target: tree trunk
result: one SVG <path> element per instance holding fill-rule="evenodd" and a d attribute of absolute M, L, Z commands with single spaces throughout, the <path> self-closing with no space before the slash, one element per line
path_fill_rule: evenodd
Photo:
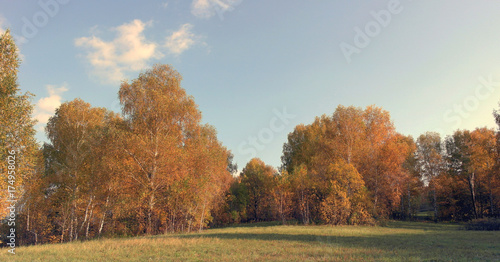
<path fill-rule="evenodd" d="M 70 242 L 74 240 L 74 230 L 75 214 L 75 209 L 74 205 L 72 205 L 70 219 L 70 225 L 69 240 Z"/>
<path fill-rule="evenodd" d="M 103 209 L 103 213 L 100 223 L 100 225 L 98 233 L 99 237 L 101 235 L 105 219 L 107 208 L 109 201 L 109 196 L 108 194 L 106 201 L 106 202 Z"/>
<path fill-rule="evenodd" d="M 85 215 L 79 230 L 77 231 L 82 231 L 82 230 L 86 224 L 86 223 L 89 219 L 89 209 L 91 213 L 92 211 L 93 206 L 92 204 L 94 197 L 95 196 L 91 195 L 89 201 L 88 205 L 87 206 L 85 211 Z"/>
<path fill-rule="evenodd" d="M 469 174 L 469 180 L 468 178 L 470 192 L 471 194 L 471 201 L 472 199 L 474 218 L 478 218 L 477 206 L 476 203 L 475 186 L 475 174 L 473 173 L 472 172 L 470 176 Z"/>
<path fill-rule="evenodd" d="M 308 207 L 307 205 L 307 201 L 305 199 L 304 194 L 304 190 L 301 190 L 301 210 L 303 221 L 303 222 L 306 226 L 309 222 L 307 211 Z"/>
<path fill-rule="evenodd" d="M 306 198 L 306 214 L 307 224 L 311 223 L 310 222 L 310 213 L 309 206 L 309 202 Z"/>
<path fill-rule="evenodd" d="M 200 220 L 200 224 L 199 231 L 201 232 L 203 228 L 204 213 L 205 213 L 206 202 L 204 202 L 203 206 Z"/>
<path fill-rule="evenodd" d="M 28 233 L 30 230 L 30 210 L 28 205 L 27 210 L 27 225 L 26 229 Z"/>
<path fill-rule="evenodd" d="M 279 206 L 279 210 L 283 226 L 284 224 L 285 226 L 286 222 L 284 211 L 284 199 L 283 192 L 281 192 L 280 197 Z"/>
<path fill-rule="evenodd" d="M 374 215 L 378 217 L 379 216 L 377 212 L 378 200 L 378 188 L 379 190 L 378 183 L 378 178 L 375 179 L 374 188 L 374 200 L 373 211 Z M 377 169 L 376 171 L 375 169 L 376 176 L 377 178 L 378 174 Z"/>
<path fill-rule="evenodd" d="M 496 213 L 495 215 L 495 209 L 493 203 L 493 193 L 491 187 L 491 182 L 490 184 L 489 196 L 490 204 L 490 208 L 491 216 L 494 217 L 495 217 Z"/>
<path fill-rule="evenodd" d="M 148 236 L 150 234 L 152 234 L 152 220 L 154 205 L 154 193 L 152 193 L 149 200 L 148 215 L 148 219 L 147 232 Z"/>
<path fill-rule="evenodd" d="M 438 219 L 438 212 L 437 199 L 437 195 L 435 186 L 433 186 L 433 202 L 434 216 L 434 220 L 437 221 Z"/>
<path fill-rule="evenodd" d="M 33 233 L 35 238 L 35 245 L 37 245 L 38 239 L 37 241 L 37 236 L 36 229 L 32 231 L 31 232 L 30 223 L 30 209 L 28 205 L 27 210 L 27 216 L 26 231 L 30 233 Z"/>
<path fill-rule="evenodd" d="M 66 223 L 66 217 L 63 211 L 62 213 L 64 216 L 62 228 L 61 233 L 61 243 L 65 242 L 64 241 L 64 235 Z"/>
<path fill-rule="evenodd" d="M 407 208 L 408 208 L 407 212 L 407 216 L 410 220 L 411 218 L 411 194 L 410 183 L 408 183 L 408 187 L 407 191 L 408 195 L 408 204 Z"/>
<path fill-rule="evenodd" d="M 90 214 L 88 219 L 87 224 L 85 235 L 86 239 L 90 238 L 89 237 L 89 229 L 93 214 L 93 206 L 94 208 L 93 204 L 91 207 Z"/>

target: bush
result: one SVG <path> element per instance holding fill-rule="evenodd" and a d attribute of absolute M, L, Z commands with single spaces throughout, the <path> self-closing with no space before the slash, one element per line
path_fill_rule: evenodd
<path fill-rule="evenodd" d="M 475 219 L 469 222 L 465 227 L 466 230 L 481 230 L 492 231 L 496 231 L 500 230 L 500 219 L 489 218 L 487 219 Z"/>

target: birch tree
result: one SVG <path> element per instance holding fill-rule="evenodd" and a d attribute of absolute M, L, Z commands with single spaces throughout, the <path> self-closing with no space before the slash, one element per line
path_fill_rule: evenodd
<path fill-rule="evenodd" d="M 33 107 L 31 101 L 32 94 L 28 93 L 20 94 L 17 75 L 20 64 L 18 49 L 11 35 L 8 29 L 0 38 L 0 160 L 0 217 L 5 217 L 7 210 L 6 206 L 14 202 L 7 202 L 8 196 L 10 200 L 19 200 L 24 193 L 23 187 L 24 181 L 34 170 L 38 145 L 34 137 L 35 133 L 34 126 L 35 122 L 31 117 L 33 111 Z M 9 193 L 8 186 L 15 197 L 11 199 Z M 8 160 L 8 156 L 12 164 L 9 170 Z"/>
<path fill-rule="evenodd" d="M 147 234 L 155 234 L 161 231 L 178 231 L 193 227 L 192 221 L 197 221 L 198 228 L 203 229 L 215 197 L 221 194 L 221 189 L 229 185 L 227 166 L 229 152 L 218 142 L 214 127 L 201 124 L 201 113 L 192 96 L 187 95 L 181 84 L 182 76 L 169 65 L 157 65 L 141 74 L 131 82 L 123 82 L 119 92 L 119 96 L 125 121 L 124 131 L 120 140 L 124 155 L 124 183 L 134 196 L 136 208 L 140 211 L 138 217 L 143 232 Z"/>

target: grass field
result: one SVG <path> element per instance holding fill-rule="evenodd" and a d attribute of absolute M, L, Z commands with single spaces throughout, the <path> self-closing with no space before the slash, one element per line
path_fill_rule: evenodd
<path fill-rule="evenodd" d="M 207 230 L 200 233 L 182 234 L 147 237 L 96 240 L 84 242 L 23 247 L 16 249 L 16 255 L 8 254 L 6 249 L 1 249 L 0 261 L 500 261 L 500 232 L 466 231 L 455 225 L 414 222 L 390 222 L 386 226 L 380 227 L 346 226 L 285 226 L 266 224 L 253 224 L 241 226 Z"/>

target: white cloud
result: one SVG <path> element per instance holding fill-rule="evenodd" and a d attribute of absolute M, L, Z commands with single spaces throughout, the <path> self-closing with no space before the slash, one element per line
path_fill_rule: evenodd
<path fill-rule="evenodd" d="M 196 35 L 191 31 L 193 27 L 191 24 L 184 24 L 176 31 L 167 36 L 163 45 L 147 39 L 143 33 L 147 26 L 151 26 L 152 22 L 145 23 L 137 19 L 129 23 L 126 23 L 111 30 L 118 32 L 112 41 L 106 41 L 96 36 L 98 29 L 97 27 L 91 28 L 92 36 L 88 37 L 83 37 L 75 39 L 75 46 L 85 49 L 86 53 L 85 57 L 91 68 L 91 75 L 95 77 L 105 84 L 117 84 L 126 79 L 129 74 L 145 69 L 149 65 L 152 60 L 156 60 L 164 57 L 163 53 L 167 53 L 175 56 L 179 55 L 200 42 L 200 37 Z"/>
<path fill-rule="evenodd" d="M 191 47 L 197 42 L 199 38 L 190 30 L 194 27 L 188 23 L 181 26 L 179 30 L 174 32 L 169 36 L 167 37 L 166 41 L 165 46 L 170 54 L 179 55 Z"/>
<path fill-rule="evenodd" d="M 141 70 L 145 68 L 149 60 L 155 58 L 159 58 L 163 56 L 157 49 L 158 45 L 153 42 L 147 41 L 143 33 L 144 29 L 152 23 L 145 23 L 137 19 L 112 29 L 117 32 L 116 38 L 111 41 L 107 42 L 94 35 L 90 37 L 82 37 L 75 40 L 75 46 L 87 49 L 87 53 L 86 57 L 91 66 L 93 67 L 92 74 L 105 83 L 110 84 L 116 84 L 125 79 L 127 73 Z"/>
<path fill-rule="evenodd" d="M 191 7 L 191 13 L 198 18 L 206 19 L 210 18 L 216 14 L 223 20 L 223 13 L 234 10 L 234 7 L 240 4 L 243 0 L 193 0 Z"/>
<path fill-rule="evenodd" d="M 166 9 L 168 6 L 168 2 L 164 2 L 163 4 L 162 2 L 162 7 Z"/>
<path fill-rule="evenodd" d="M 62 101 L 62 94 L 67 91 L 67 84 L 65 83 L 58 87 L 51 85 L 46 85 L 47 90 L 50 96 L 40 98 L 36 104 L 35 110 L 34 117 L 38 122 L 36 126 L 38 131 L 43 131 L 43 130 L 49 119 L 51 117 L 55 114 L 55 110 L 61 105 Z"/>

